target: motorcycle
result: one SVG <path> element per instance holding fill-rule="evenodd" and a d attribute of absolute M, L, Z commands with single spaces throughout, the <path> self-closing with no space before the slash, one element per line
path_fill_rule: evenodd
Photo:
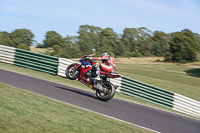
<path fill-rule="evenodd" d="M 77 79 L 82 83 L 95 91 L 96 91 L 96 95 L 99 100 L 106 101 L 112 99 L 115 94 L 115 90 L 120 86 L 116 86 L 111 83 L 109 79 L 111 78 L 115 78 L 120 77 L 122 76 L 116 73 L 112 73 L 106 72 L 100 69 L 100 79 L 96 79 L 94 80 L 98 83 L 98 87 L 96 88 L 94 87 L 97 87 L 93 85 L 93 81 L 88 80 L 90 79 L 90 78 L 94 73 L 92 66 L 96 63 L 94 60 L 93 55 L 87 55 L 85 56 L 84 56 L 78 61 L 82 64 L 76 63 L 74 63 L 68 66 L 66 70 L 66 77 L 71 80 L 75 80 Z"/>

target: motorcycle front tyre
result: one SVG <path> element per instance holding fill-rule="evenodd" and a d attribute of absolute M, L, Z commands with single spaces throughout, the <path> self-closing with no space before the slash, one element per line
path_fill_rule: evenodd
<path fill-rule="evenodd" d="M 80 73 L 78 68 L 77 68 L 73 71 L 72 72 L 72 68 L 77 64 L 75 63 L 72 64 L 67 67 L 67 68 L 65 73 L 67 78 L 71 80 L 76 80 L 78 78 L 79 74 Z"/>

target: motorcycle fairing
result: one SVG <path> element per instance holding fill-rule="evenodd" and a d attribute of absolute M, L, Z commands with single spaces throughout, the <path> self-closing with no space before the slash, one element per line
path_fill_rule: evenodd
<path fill-rule="evenodd" d="M 86 67 L 82 65 L 81 70 L 81 72 L 78 78 L 79 81 L 90 88 L 92 88 L 94 91 L 94 87 L 92 83 L 88 81 L 86 75 L 85 75 L 87 71 L 91 70 L 92 68 L 92 67 L 88 65 L 87 67 Z"/>

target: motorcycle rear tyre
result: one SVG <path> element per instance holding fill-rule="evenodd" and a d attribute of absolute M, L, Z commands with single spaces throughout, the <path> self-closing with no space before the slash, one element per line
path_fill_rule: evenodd
<path fill-rule="evenodd" d="M 101 95 L 102 92 L 101 91 L 97 89 L 96 91 L 96 95 L 98 99 L 103 101 L 107 101 L 111 99 L 112 99 L 115 94 L 115 88 L 113 84 L 108 81 L 103 81 L 103 84 L 108 88 L 108 92 L 104 95 Z"/>

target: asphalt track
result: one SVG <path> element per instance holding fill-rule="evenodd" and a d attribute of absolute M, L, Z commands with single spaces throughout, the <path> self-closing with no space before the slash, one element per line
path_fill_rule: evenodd
<path fill-rule="evenodd" d="M 90 110 L 112 117 L 131 123 L 156 131 L 164 133 L 200 133 L 200 120 L 195 119 L 188 117 L 149 107 L 115 98 L 107 102 L 100 101 L 96 98 L 95 93 L 80 89 L 60 84 L 28 76 L 5 70 L 0 69 L 0 82 L 6 84 L 19 88 L 34 92 L 61 101 Z"/>

